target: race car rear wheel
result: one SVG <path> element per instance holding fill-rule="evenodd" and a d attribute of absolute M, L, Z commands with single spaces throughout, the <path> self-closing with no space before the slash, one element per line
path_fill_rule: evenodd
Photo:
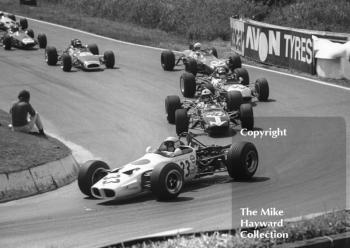
<path fill-rule="evenodd" d="M 188 132 L 189 126 L 189 118 L 187 114 L 187 110 L 185 109 L 177 109 L 175 112 L 175 122 L 177 136 L 178 135 L 182 134 L 180 133 Z"/>
<path fill-rule="evenodd" d="M 167 96 L 165 100 L 165 108 L 167 115 L 167 119 L 169 123 L 174 124 L 175 122 L 175 112 L 176 110 L 181 108 L 181 104 L 180 99 L 179 97 L 175 95 L 170 95 L 172 96 Z"/>
<path fill-rule="evenodd" d="M 21 18 L 19 24 L 20 22 L 20 25 L 23 30 L 28 28 L 28 22 L 26 18 Z"/>
<path fill-rule="evenodd" d="M 80 167 L 78 175 L 78 185 L 81 192 L 86 195 L 92 197 L 91 188 L 93 185 L 105 176 L 106 176 L 108 172 L 107 171 L 111 168 L 105 162 L 97 160 L 91 160 L 86 162 Z"/>
<path fill-rule="evenodd" d="M 62 70 L 66 72 L 67 72 L 71 71 L 72 65 L 72 59 L 70 55 L 65 53 L 62 56 Z"/>
<path fill-rule="evenodd" d="M 230 70 L 233 71 L 237 68 L 241 68 L 242 65 L 240 56 L 238 55 L 233 55 L 229 57 L 229 63 L 228 65 Z"/>
<path fill-rule="evenodd" d="M 88 48 L 92 54 L 97 55 L 99 54 L 99 50 L 97 44 L 90 44 L 89 43 Z"/>
<path fill-rule="evenodd" d="M 8 35 L 5 35 L 3 39 L 3 43 L 5 51 L 6 50 L 11 50 L 12 44 L 12 37 Z"/>
<path fill-rule="evenodd" d="M 58 60 L 58 56 L 57 51 L 55 47 L 47 47 L 45 53 L 45 59 L 47 64 L 52 66 L 56 65 Z"/>
<path fill-rule="evenodd" d="M 114 51 L 106 51 L 104 54 L 104 60 L 106 67 L 107 68 L 111 69 L 114 68 L 115 62 L 115 56 L 113 52 Z"/>
<path fill-rule="evenodd" d="M 261 101 L 267 101 L 269 96 L 269 86 L 267 80 L 264 78 L 260 78 L 256 80 L 255 84 L 255 88 L 257 95 L 258 100 Z"/>
<path fill-rule="evenodd" d="M 175 54 L 170 50 L 164 50 L 166 51 L 162 51 L 161 56 L 161 65 L 163 69 L 163 70 L 168 71 L 172 71 L 174 69 L 175 65 Z"/>
<path fill-rule="evenodd" d="M 240 118 L 242 130 L 244 128 L 248 130 L 253 130 L 254 126 L 254 118 L 252 105 L 249 103 L 245 103 L 240 105 Z"/>
<path fill-rule="evenodd" d="M 234 71 L 234 72 L 236 75 L 237 79 L 241 78 L 240 77 L 244 80 L 240 82 L 242 83 L 241 84 L 246 86 L 249 85 L 249 76 L 248 71 L 244 68 L 236 68 Z"/>
<path fill-rule="evenodd" d="M 226 99 L 227 105 L 227 110 L 229 111 L 238 110 L 243 102 L 243 98 L 241 92 L 237 91 L 229 91 L 228 90 Z"/>
<path fill-rule="evenodd" d="M 216 49 L 217 48 L 213 47 L 210 49 L 214 57 L 215 56 L 217 58 L 218 58 L 218 54 Z"/>
<path fill-rule="evenodd" d="M 39 35 L 38 33 L 37 41 L 38 39 L 39 48 L 46 48 L 47 44 L 47 38 L 45 34 L 40 33 Z"/>
<path fill-rule="evenodd" d="M 184 97 L 194 97 L 196 90 L 196 85 L 195 76 L 191 73 L 186 72 L 182 74 L 180 78 L 180 89 Z"/>
<path fill-rule="evenodd" d="M 194 74 L 192 75 L 196 75 L 197 73 L 197 62 L 196 60 L 192 58 L 188 58 L 185 64 L 185 71 Z"/>
<path fill-rule="evenodd" d="M 233 144 L 230 149 L 228 153 L 227 158 L 225 162 L 228 172 L 231 177 L 235 179 L 250 179 L 255 173 L 258 167 L 258 153 L 255 145 L 249 142 L 238 142 L 240 143 Z"/>
<path fill-rule="evenodd" d="M 174 199 L 178 196 L 182 189 L 184 184 L 184 178 L 182 169 L 178 165 L 174 163 L 169 163 L 165 165 L 156 166 L 153 170 L 151 174 L 151 190 L 158 200 L 169 200 Z"/>
<path fill-rule="evenodd" d="M 27 35 L 33 39 L 34 39 L 34 31 L 31 29 L 29 29 L 26 31 Z"/>

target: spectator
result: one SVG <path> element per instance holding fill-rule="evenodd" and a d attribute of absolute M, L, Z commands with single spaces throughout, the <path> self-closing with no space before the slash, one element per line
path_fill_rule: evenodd
<path fill-rule="evenodd" d="M 26 90 L 22 90 L 18 96 L 19 101 L 14 103 L 10 109 L 10 113 L 12 121 L 12 127 L 13 131 L 23 132 L 28 133 L 34 134 L 38 134 L 41 136 L 46 136 L 44 132 L 43 126 L 39 115 L 33 108 L 31 104 L 29 103 L 30 99 L 30 93 Z M 37 133 L 34 126 L 36 126 L 39 132 Z"/>

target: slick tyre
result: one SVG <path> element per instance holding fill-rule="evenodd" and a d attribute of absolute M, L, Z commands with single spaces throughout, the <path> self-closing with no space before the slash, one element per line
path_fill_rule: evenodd
<path fill-rule="evenodd" d="M 242 66 L 241 59 L 239 55 L 233 55 L 229 57 L 229 61 L 228 65 L 230 70 L 233 71 L 238 68 L 241 68 Z"/>
<path fill-rule="evenodd" d="M 196 90 L 196 84 L 195 77 L 192 73 L 184 72 L 180 77 L 180 89 L 184 97 L 188 97 L 190 98 L 194 97 Z"/>
<path fill-rule="evenodd" d="M 108 172 L 107 172 L 110 168 L 105 162 L 97 160 L 91 160 L 86 162 L 80 167 L 78 175 L 78 184 L 80 191 L 84 194 L 88 196 L 93 197 L 91 190 L 91 187 L 97 182 L 105 176 L 106 176 Z"/>
<path fill-rule="evenodd" d="M 258 167 L 258 153 L 256 148 L 253 143 L 247 142 L 238 142 L 240 143 L 233 144 L 230 149 L 228 153 L 227 158 L 225 161 L 228 173 L 232 178 L 237 179 L 249 179 L 253 177 Z"/>
<path fill-rule="evenodd" d="M 164 50 L 166 51 L 162 51 L 161 56 L 161 65 L 163 69 L 163 70 L 168 71 L 172 71 L 174 69 L 175 65 L 175 54 L 170 50 Z"/>
<path fill-rule="evenodd" d="M 227 94 L 226 103 L 227 101 L 227 109 L 228 111 L 239 110 L 241 105 L 243 102 L 243 100 L 241 92 L 237 91 L 228 91 Z"/>
<path fill-rule="evenodd" d="M 257 79 L 255 83 L 255 90 L 257 94 L 257 97 L 259 101 L 267 101 L 269 96 L 269 86 L 267 80 L 264 78 L 259 78 L 261 79 Z"/>
<path fill-rule="evenodd" d="M 24 30 L 28 28 L 28 22 L 26 18 L 21 18 L 19 23 L 20 23 L 21 28 Z"/>
<path fill-rule="evenodd" d="M 8 35 L 5 35 L 3 41 L 4 49 L 7 50 L 11 50 L 12 44 L 12 37 Z"/>
<path fill-rule="evenodd" d="M 181 108 L 181 104 L 180 99 L 179 97 L 175 95 L 170 95 L 172 96 L 167 96 L 165 100 L 165 108 L 167 116 L 167 119 L 170 124 L 175 124 L 175 112 L 176 110 Z"/>
<path fill-rule="evenodd" d="M 182 134 L 180 133 L 188 132 L 189 126 L 189 118 L 187 114 L 187 110 L 185 109 L 177 109 L 175 112 L 175 122 L 177 136 L 178 135 Z"/>
<path fill-rule="evenodd" d="M 97 44 L 89 44 L 88 47 L 89 50 L 92 54 L 97 55 L 99 54 L 99 50 Z"/>
<path fill-rule="evenodd" d="M 33 39 L 34 39 L 34 31 L 31 29 L 29 29 L 26 31 L 27 35 Z"/>
<path fill-rule="evenodd" d="M 183 187 L 184 183 L 184 178 L 182 169 L 178 165 L 174 163 L 169 163 L 165 165 L 156 166 L 153 170 L 151 174 L 151 190 L 158 200 L 163 201 L 175 199 L 180 193 Z"/>
<path fill-rule="evenodd" d="M 45 59 L 47 64 L 51 66 L 52 66 L 56 65 L 58 60 L 58 56 L 57 51 L 55 47 L 47 47 L 45 51 Z"/>
<path fill-rule="evenodd" d="M 209 50 L 211 50 L 212 55 L 216 57 L 217 59 L 218 57 L 217 49 L 214 47 L 213 47 Z"/>
<path fill-rule="evenodd" d="M 62 70 L 66 72 L 67 72 L 71 71 L 72 65 L 72 59 L 70 55 L 65 53 L 62 56 Z"/>
<path fill-rule="evenodd" d="M 249 103 L 245 103 L 240 105 L 240 117 L 241 127 L 242 129 L 253 130 L 254 126 L 254 118 L 252 105 Z"/>
<path fill-rule="evenodd" d="M 40 33 L 39 35 L 38 33 L 37 41 L 38 39 L 39 48 L 46 48 L 47 44 L 47 38 L 45 34 Z"/>
<path fill-rule="evenodd" d="M 234 71 L 234 75 L 235 73 L 238 80 L 240 77 L 244 80 L 241 83 L 241 84 L 246 86 L 249 85 L 249 76 L 248 71 L 244 68 L 236 68 Z"/>
<path fill-rule="evenodd" d="M 185 64 L 185 71 L 194 74 L 192 75 L 196 75 L 197 73 L 197 61 L 195 59 L 191 58 L 189 58 Z"/>
<path fill-rule="evenodd" d="M 106 68 L 110 69 L 114 68 L 115 62 L 115 56 L 113 52 L 114 51 L 106 51 L 104 54 L 104 60 Z"/>

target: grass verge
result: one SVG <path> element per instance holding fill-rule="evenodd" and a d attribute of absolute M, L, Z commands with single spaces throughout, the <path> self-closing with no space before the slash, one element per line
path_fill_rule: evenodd
<path fill-rule="evenodd" d="M 0 173 L 6 173 L 24 170 L 33 167 L 63 158 L 70 154 L 70 150 L 62 142 L 50 137 L 46 138 L 38 137 L 33 135 L 12 131 L 8 127 L 9 122 L 10 124 L 9 114 L 2 110 L 0 110 L 0 151 Z"/>

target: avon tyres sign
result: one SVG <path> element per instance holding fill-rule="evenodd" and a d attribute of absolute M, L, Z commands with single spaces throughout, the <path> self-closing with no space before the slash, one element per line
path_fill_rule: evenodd
<path fill-rule="evenodd" d="M 245 48 L 244 55 L 253 59 L 266 63 L 285 67 L 313 74 L 313 50 L 312 35 L 310 34 L 303 33 L 290 30 L 279 29 L 275 28 L 258 26 L 246 23 L 244 33 L 245 31 Z"/>

